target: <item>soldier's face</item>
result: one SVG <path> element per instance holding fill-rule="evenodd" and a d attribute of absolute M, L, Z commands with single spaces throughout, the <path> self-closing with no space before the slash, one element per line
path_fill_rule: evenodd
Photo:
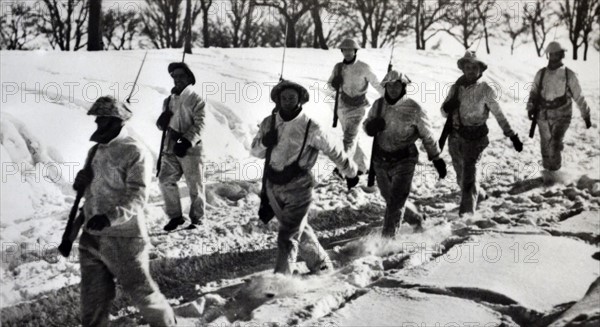
<path fill-rule="evenodd" d="M 352 60 L 355 56 L 356 54 L 356 50 L 352 49 L 341 49 L 341 51 L 343 55 L 345 60 L 348 61 Z"/>
<path fill-rule="evenodd" d="M 387 90 L 389 96 L 393 99 L 395 99 L 399 97 L 402 91 L 404 86 L 403 85 L 400 81 L 394 81 L 386 84 L 386 92 Z"/>
<path fill-rule="evenodd" d="M 280 94 L 280 103 L 281 109 L 285 111 L 290 113 L 294 111 L 296 108 L 299 102 L 299 98 L 298 94 L 295 90 L 291 89 L 284 89 Z"/>
<path fill-rule="evenodd" d="M 549 53 L 548 58 L 550 63 L 557 63 L 561 61 L 564 57 L 564 53 L 563 51 L 559 51 L 557 52 Z"/>
<path fill-rule="evenodd" d="M 171 73 L 171 77 L 173 78 L 175 88 L 181 91 L 192 82 L 191 78 L 186 74 L 185 70 L 181 68 L 177 68 Z"/>
<path fill-rule="evenodd" d="M 476 80 L 479 76 L 480 72 L 480 68 L 479 64 L 471 62 L 467 62 L 463 67 L 463 72 L 465 76 L 468 81 L 472 81 Z"/>

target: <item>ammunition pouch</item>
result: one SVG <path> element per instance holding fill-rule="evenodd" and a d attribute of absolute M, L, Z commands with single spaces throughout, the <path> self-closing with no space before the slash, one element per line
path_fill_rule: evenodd
<path fill-rule="evenodd" d="M 463 126 L 461 125 L 456 131 L 458 135 L 467 140 L 478 140 L 488 135 L 489 131 L 489 130 L 486 124 L 482 124 L 484 125 L 472 126 Z"/>
<path fill-rule="evenodd" d="M 378 146 L 376 146 L 375 151 L 375 156 L 379 161 L 388 162 L 397 162 L 410 157 L 414 157 L 418 156 L 418 150 L 415 144 L 393 151 L 386 151 L 382 149 Z"/>
<path fill-rule="evenodd" d="M 287 166 L 281 171 L 277 171 L 273 170 L 269 165 L 266 169 L 267 179 L 272 183 L 278 185 L 282 185 L 290 183 L 293 180 L 299 177 L 304 176 L 310 173 L 310 171 L 305 169 L 301 168 L 297 162 L 297 161 Z"/>

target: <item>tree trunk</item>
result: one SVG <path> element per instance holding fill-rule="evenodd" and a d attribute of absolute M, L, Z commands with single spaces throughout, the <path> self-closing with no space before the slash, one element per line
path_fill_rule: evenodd
<path fill-rule="evenodd" d="M 103 50 L 102 33 L 102 0 L 90 0 L 89 7 L 88 34 L 87 51 L 94 51 Z"/>
<path fill-rule="evenodd" d="M 192 45 L 191 41 L 192 37 L 191 22 L 191 12 L 192 8 L 191 7 L 192 5 L 191 0 L 186 0 L 186 11 L 184 21 L 184 34 L 184 52 L 188 54 L 192 54 Z"/>
<path fill-rule="evenodd" d="M 245 24 L 242 41 L 242 47 L 249 47 L 250 44 L 251 34 L 252 21 L 253 17 L 252 17 L 254 10 L 254 1 L 249 1 L 249 5 L 248 12 L 246 18 Z"/>
<path fill-rule="evenodd" d="M 420 15 L 421 5 L 421 1 L 418 1 L 416 5 L 415 28 L 414 27 L 415 33 L 416 49 L 421 51 L 420 30 L 420 25 L 421 19 Z"/>
<path fill-rule="evenodd" d="M 577 60 L 578 58 L 578 49 L 577 40 L 573 41 L 572 40 L 573 56 L 573 60 Z"/>
<path fill-rule="evenodd" d="M 535 23 L 532 22 L 531 24 L 531 28 L 532 36 L 534 43 L 537 55 L 539 56 L 537 57 L 541 57 L 541 50 L 538 44 L 538 41 L 535 27 Z"/>
<path fill-rule="evenodd" d="M 313 47 L 322 49 L 326 50 L 328 49 L 325 38 L 323 32 L 322 23 L 319 11 L 320 7 L 318 4 L 318 1 L 313 1 L 313 6 L 311 10 L 311 15 L 315 24 L 314 29 L 314 36 Z"/>
<path fill-rule="evenodd" d="M 203 46 L 206 48 L 210 47 L 209 25 L 208 18 L 208 9 L 202 12 L 203 19 L 203 25 L 202 29 L 203 39 Z"/>
<path fill-rule="evenodd" d="M 484 24 L 484 32 L 485 42 L 487 54 L 490 54 L 489 39 L 488 31 L 486 26 Z"/>
<path fill-rule="evenodd" d="M 297 43 L 296 35 L 296 31 L 295 26 L 296 22 L 291 20 L 292 19 L 287 19 L 287 26 L 286 47 L 291 48 L 296 48 L 297 46 L 296 41 Z"/>

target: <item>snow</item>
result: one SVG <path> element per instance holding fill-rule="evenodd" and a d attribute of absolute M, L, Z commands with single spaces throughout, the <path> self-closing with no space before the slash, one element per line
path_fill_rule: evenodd
<path fill-rule="evenodd" d="M 255 323 L 275 322 L 303 324 L 324 320 L 339 325 L 389 325 L 402 320 L 429 324 L 467 321 L 512 322 L 478 297 L 481 293 L 503 303 L 510 303 L 543 313 L 565 302 L 580 300 L 600 272 L 591 255 L 597 251 L 599 192 L 600 139 L 597 128 L 600 97 L 598 52 L 591 50 L 588 62 L 565 60 L 566 65 L 578 73 L 596 128 L 587 131 L 577 109 L 566 137 L 564 157 L 567 185 L 537 185 L 513 192 L 515 184 L 540 176 L 539 136 L 527 138 L 529 123 L 524 112 L 529 82 L 546 60 L 518 50 L 519 56 L 477 54 L 490 65 L 484 76 L 498 87 L 500 103 L 509 121 L 526 146 L 521 154 L 516 153 L 492 117 L 489 122 L 491 140 L 479 166 L 479 179 L 491 198 L 481 203 L 476 217 L 457 219 L 458 197 L 454 171 L 450 167 L 447 179 L 440 181 L 422 153 L 413 183 L 411 202 L 428 217 L 425 233 L 415 233 L 406 225 L 397 240 L 383 240 L 377 236 L 382 217 L 342 211 L 383 205 L 380 195 L 362 184 L 348 193 L 341 181 L 331 177 L 331 161 L 321 156 L 314 171 L 318 181 L 311 218 L 320 239 L 337 240 L 371 231 L 370 235 L 328 250 L 338 269 L 327 275 L 304 278 L 276 276 L 257 267 L 269 266 L 269 262 L 244 262 L 255 267 L 251 273 L 219 278 L 198 286 L 197 305 L 183 303 L 190 323 L 233 323 L 236 314 Z M 22 255 L 23 248 L 51 249 L 59 242 L 74 195 L 71 186 L 74 173 L 83 165 L 95 124 L 86 112 L 99 94 L 126 99 L 145 51 L 138 50 L 117 52 L 1 52 L 2 93 L 0 129 L 2 172 L 0 238 L 3 242 L 2 285 L 2 308 L 31 300 L 43 292 L 79 283 L 77 256 L 54 262 L 52 255 Z M 151 234 L 151 260 L 205 258 L 209 262 L 234 253 L 240 258 L 253 251 L 275 251 L 277 222 L 264 226 L 256 218 L 262 161 L 251 157 L 248 151 L 259 122 L 272 111 L 269 90 L 278 81 L 282 49 L 209 49 L 197 49 L 185 59 L 197 76 L 194 88 L 206 101 L 206 126 L 203 136 L 209 218 L 198 230 L 161 235 L 165 219 L 156 179 L 151 185 L 147 220 Z M 394 67 L 408 74 L 415 83 L 407 91 L 428 113 L 436 136 L 444 124 L 438 109 L 450 85 L 460 74 L 455 64 L 463 50 L 417 52 L 402 43 L 394 51 Z M 154 125 L 164 99 L 170 92 L 172 82 L 165 69 L 169 62 L 181 60 L 180 50 L 150 50 L 130 106 L 135 115 L 128 124 L 129 132 L 142 140 L 156 158 L 161 135 Z M 341 129 L 331 129 L 333 101 L 325 83 L 340 55 L 338 50 L 287 49 L 284 77 L 308 87 L 311 98 L 304 111 L 334 136 L 341 146 Z M 480 253 L 469 263 L 465 257 L 455 263 L 444 262 L 443 258 L 469 240 L 499 245 L 504 254 L 497 263 L 488 263 Z M 538 244 L 540 260 L 537 264 L 515 263 L 510 254 L 514 242 Z M 364 49 L 358 57 L 371 65 L 378 77 L 383 78 L 389 59 L 389 49 Z M 359 143 L 368 155 L 372 140 L 361 133 Z M 371 104 L 377 97 L 376 91 L 370 87 L 367 96 Z M 222 294 L 227 300 L 210 302 L 207 297 Z M 477 290 L 458 296 L 455 288 Z M 226 290 L 237 287 L 237 302 Z M 276 289 L 276 295 L 265 299 L 266 291 Z M 232 303 L 242 304 L 238 311 L 228 309 Z M 442 156 L 451 167 L 447 151 Z M 408 290 L 407 281 L 418 286 Z"/>

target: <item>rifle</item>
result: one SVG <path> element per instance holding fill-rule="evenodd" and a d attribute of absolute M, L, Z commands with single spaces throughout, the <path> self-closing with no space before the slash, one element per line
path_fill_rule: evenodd
<path fill-rule="evenodd" d="M 126 100 L 127 103 L 130 104 L 130 100 L 132 96 L 140 74 L 145 61 L 147 55 L 147 51 L 146 51 L 139 69 L 137 74 L 131 91 L 127 99 Z"/>
<path fill-rule="evenodd" d="M 162 132 L 160 147 L 157 160 L 157 172 L 156 177 L 158 177 L 160 172 L 162 160 L 162 154 L 164 149 L 164 145 L 166 137 L 167 129 L 169 128 L 164 128 Z M 169 106 L 171 98 L 172 97 L 168 96 L 166 104 L 166 108 L 163 112 L 170 112 L 169 118 L 172 117 L 173 113 L 171 112 L 170 111 Z"/>
<path fill-rule="evenodd" d="M 539 111 L 539 102 L 541 97 L 541 93 L 543 88 L 543 80 L 546 70 L 546 68 L 544 68 L 541 73 L 540 81 L 539 83 L 540 85 L 538 89 L 537 94 L 534 99 L 532 99 L 533 108 L 534 112 L 534 116 L 532 120 L 529 135 L 530 138 L 534 138 L 535 130 L 536 128 Z"/>
<path fill-rule="evenodd" d="M 335 96 L 334 111 L 333 123 L 332 127 L 334 128 L 337 127 L 338 117 L 338 109 L 339 97 L 339 93 L 341 86 L 341 84 L 336 90 Z M 341 76 L 342 64 L 341 62 L 339 65 L 338 71 L 338 75 L 336 76 Z"/>
<path fill-rule="evenodd" d="M 368 175 L 367 186 L 372 187 L 375 183 L 374 157 L 376 146 L 377 148 L 377 134 L 373 138 L 372 148 Z M 388 74 L 392 70 L 393 66 L 392 62 L 393 60 L 393 55 L 395 44 L 394 42 L 391 51 L 390 59 L 387 70 Z M 376 117 L 380 117 L 384 100 L 383 98 L 379 100 Z"/>
<path fill-rule="evenodd" d="M 61 244 L 59 245 L 58 250 L 65 258 L 68 257 L 71 251 L 73 243 L 77 237 L 80 229 L 83 224 L 84 217 L 81 215 L 76 218 L 79 208 L 79 204 L 84 194 L 84 190 L 79 190 L 81 191 L 77 191 L 76 197 L 70 212 L 65 230 L 62 236 Z M 97 150 L 98 145 L 96 143 L 91 149 L 85 163 L 83 170 L 91 170 L 91 163 L 95 154 Z"/>
<path fill-rule="evenodd" d="M 266 151 L 265 162 L 263 172 L 261 189 L 260 198 L 260 204 L 258 214 L 260 220 L 267 224 L 274 216 L 274 212 L 271 206 L 270 206 L 268 197 L 266 192 L 267 174 L 267 170 L 269 166 L 273 147 L 269 147 Z M 271 117 L 271 124 L 269 132 L 275 130 L 275 125 L 277 109 L 276 107 L 272 112 Z"/>
<path fill-rule="evenodd" d="M 458 101 L 458 88 L 464 81 L 464 74 L 455 82 L 456 88 L 454 94 L 450 100 L 443 104 L 443 109 L 447 114 L 447 118 L 445 123 L 438 143 L 441 151 L 443 150 L 444 146 L 449 135 L 452 129 L 453 123 L 453 112 L 461 105 Z"/>

